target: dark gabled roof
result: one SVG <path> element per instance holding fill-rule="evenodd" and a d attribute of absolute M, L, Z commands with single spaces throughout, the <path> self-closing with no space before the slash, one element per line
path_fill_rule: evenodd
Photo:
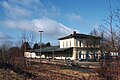
<path fill-rule="evenodd" d="M 93 36 L 84 34 L 80 34 L 76 33 L 74 34 L 70 34 L 70 35 L 57 39 L 60 40 L 72 38 L 96 38 L 100 39 L 102 37 Z"/>
<path fill-rule="evenodd" d="M 49 46 L 51 47 L 46 47 L 41 49 L 41 52 L 52 52 L 60 47 L 58 46 Z M 40 49 L 36 49 L 33 51 L 37 52 L 40 52 Z"/>
<path fill-rule="evenodd" d="M 46 52 L 54 52 L 57 51 L 55 52 L 60 51 L 64 51 L 71 48 L 72 47 L 66 48 L 59 48 L 59 46 L 53 46 L 49 47 L 46 47 L 41 49 L 41 52 L 45 53 Z M 34 52 L 40 52 L 40 49 L 35 49 Z"/>
<path fill-rule="evenodd" d="M 74 48 L 73 47 L 70 47 L 66 48 L 59 48 L 54 51 L 64 51 L 70 49 Z"/>
<path fill-rule="evenodd" d="M 50 47 L 46 47 L 41 50 L 41 52 L 52 52 L 59 48 L 59 46 L 52 46 Z"/>

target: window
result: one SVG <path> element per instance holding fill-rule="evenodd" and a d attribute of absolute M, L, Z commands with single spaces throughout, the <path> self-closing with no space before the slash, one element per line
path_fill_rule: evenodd
<path fill-rule="evenodd" d="M 68 47 L 68 42 L 66 40 L 66 47 Z"/>
<path fill-rule="evenodd" d="M 71 46 L 71 40 L 70 42 L 70 48 Z"/>
<path fill-rule="evenodd" d="M 81 48 L 81 41 L 79 41 L 79 45 Z"/>
<path fill-rule="evenodd" d="M 63 48 L 64 46 L 64 41 L 63 43 Z"/>
<path fill-rule="evenodd" d="M 76 47 L 78 47 L 78 40 L 76 40 Z"/>
<path fill-rule="evenodd" d="M 81 60 L 81 50 L 79 53 L 79 57 Z"/>

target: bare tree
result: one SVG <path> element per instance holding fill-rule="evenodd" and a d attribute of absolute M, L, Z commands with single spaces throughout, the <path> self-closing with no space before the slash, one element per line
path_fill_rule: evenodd
<path fill-rule="evenodd" d="M 29 46 L 33 46 L 35 38 L 36 38 L 35 34 L 36 34 L 34 30 L 28 31 L 24 29 L 22 32 L 22 37 L 21 35 L 22 41 L 23 42 L 27 42 L 31 45 Z"/>
<path fill-rule="evenodd" d="M 17 67 L 21 67 L 19 68 L 25 67 L 25 59 L 23 54 L 22 53 L 20 48 L 18 47 L 11 47 L 8 51 L 8 56 L 7 54 L 8 58 L 9 62 L 8 60 L 9 64 L 12 64 L 16 66 Z"/>
<path fill-rule="evenodd" d="M 12 42 L 10 41 L 3 41 L 0 46 L 0 48 L 2 52 L 1 53 L 3 61 L 4 62 L 8 61 L 7 60 L 7 51 L 8 51 L 11 46 L 12 48 Z"/>
<path fill-rule="evenodd" d="M 31 46 L 33 46 L 36 36 L 35 35 L 35 31 L 33 29 L 32 31 L 28 33 L 28 42 L 29 42 Z"/>
<path fill-rule="evenodd" d="M 90 33 L 90 35 L 95 36 L 99 36 L 99 32 L 94 28 Z"/>
<path fill-rule="evenodd" d="M 31 31 L 28 31 L 24 29 L 22 32 L 22 38 L 21 36 L 22 40 L 21 48 L 23 55 L 25 51 L 26 52 L 31 52 L 31 48 L 32 50 L 31 46 L 33 46 L 33 45 L 35 38 L 35 32 L 33 28 Z M 26 67 L 27 65 L 28 67 L 28 63 L 29 65 L 31 64 L 30 61 L 29 62 L 29 64 L 28 62 L 28 60 L 26 57 Z M 30 58 L 29 61 L 30 59 L 31 60 Z"/>
<path fill-rule="evenodd" d="M 105 28 L 107 27 L 102 25 L 99 27 L 103 28 L 101 29 L 102 33 L 104 33 L 102 37 L 104 41 L 102 41 L 102 52 L 105 53 L 105 57 L 104 58 L 100 60 L 100 67 L 98 71 L 100 78 L 100 79 L 105 80 L 119 80 L 120 76 L 119 73 L 120 75 L 120 67 L 119 69 L 120 63 L 120 57 L 118 55 L 120 52 L 119 53 L 120 49 L 119 51 L 120 47 L 120 35 L 119 37 L 120 33 L 119 35 L 120 31 L 119 24 L 120 22 L 118 22 L 120 15 L 119 16 L 117 12 L 117 15 L 116 12 L 118 9 L 117 10 L 113 9 L 112 10 L 112 6 L 110 0 L 109 1 L 109 8 L 110 14 L 106 20 L 103 20 L 107 25 L 108 28 Z"/>

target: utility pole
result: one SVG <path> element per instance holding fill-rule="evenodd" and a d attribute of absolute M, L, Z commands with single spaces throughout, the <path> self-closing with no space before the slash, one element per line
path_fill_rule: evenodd
<path fill-rule="evenodd" d="M 42 32 L 45 32 L 43 31 L 39 31 L 40 35 L 40 63 L 41 61 L 41 51 L 42 39 Z"/>

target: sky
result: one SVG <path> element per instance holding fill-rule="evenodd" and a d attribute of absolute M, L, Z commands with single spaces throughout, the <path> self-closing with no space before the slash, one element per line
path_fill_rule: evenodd
<path fill-rule="evenodd" d="M 39 32 L 37 31 L 44 31 L 42 34 L 42 42 L 46 43 L 49 42 L 53 45 L 58 45 L 59 43 L 57 39 L 63 36 L 68 35 L 72 33 L 75 31 L 79 33 L 89 34 L 93 29 L 99 27 L 100 24 L 102 24 L 102 20 L 106 18 L 109 14 L 109 5 L 108 0 L 0 0 L 0 40 L 11 40 L 14 42 L 20 41 L 22 39 L 23 35 L 28 37 L 27 38 L 26 41 L 30 41 L 34 43 L 37 42 L 39 42 L 40 38 Z M 117 4 L 113 1 L 115 0 L 111 0 L 112 7 L 115 7 L 116 5 Z M 33 35 L 32 37 L 30 36 Z"/>

